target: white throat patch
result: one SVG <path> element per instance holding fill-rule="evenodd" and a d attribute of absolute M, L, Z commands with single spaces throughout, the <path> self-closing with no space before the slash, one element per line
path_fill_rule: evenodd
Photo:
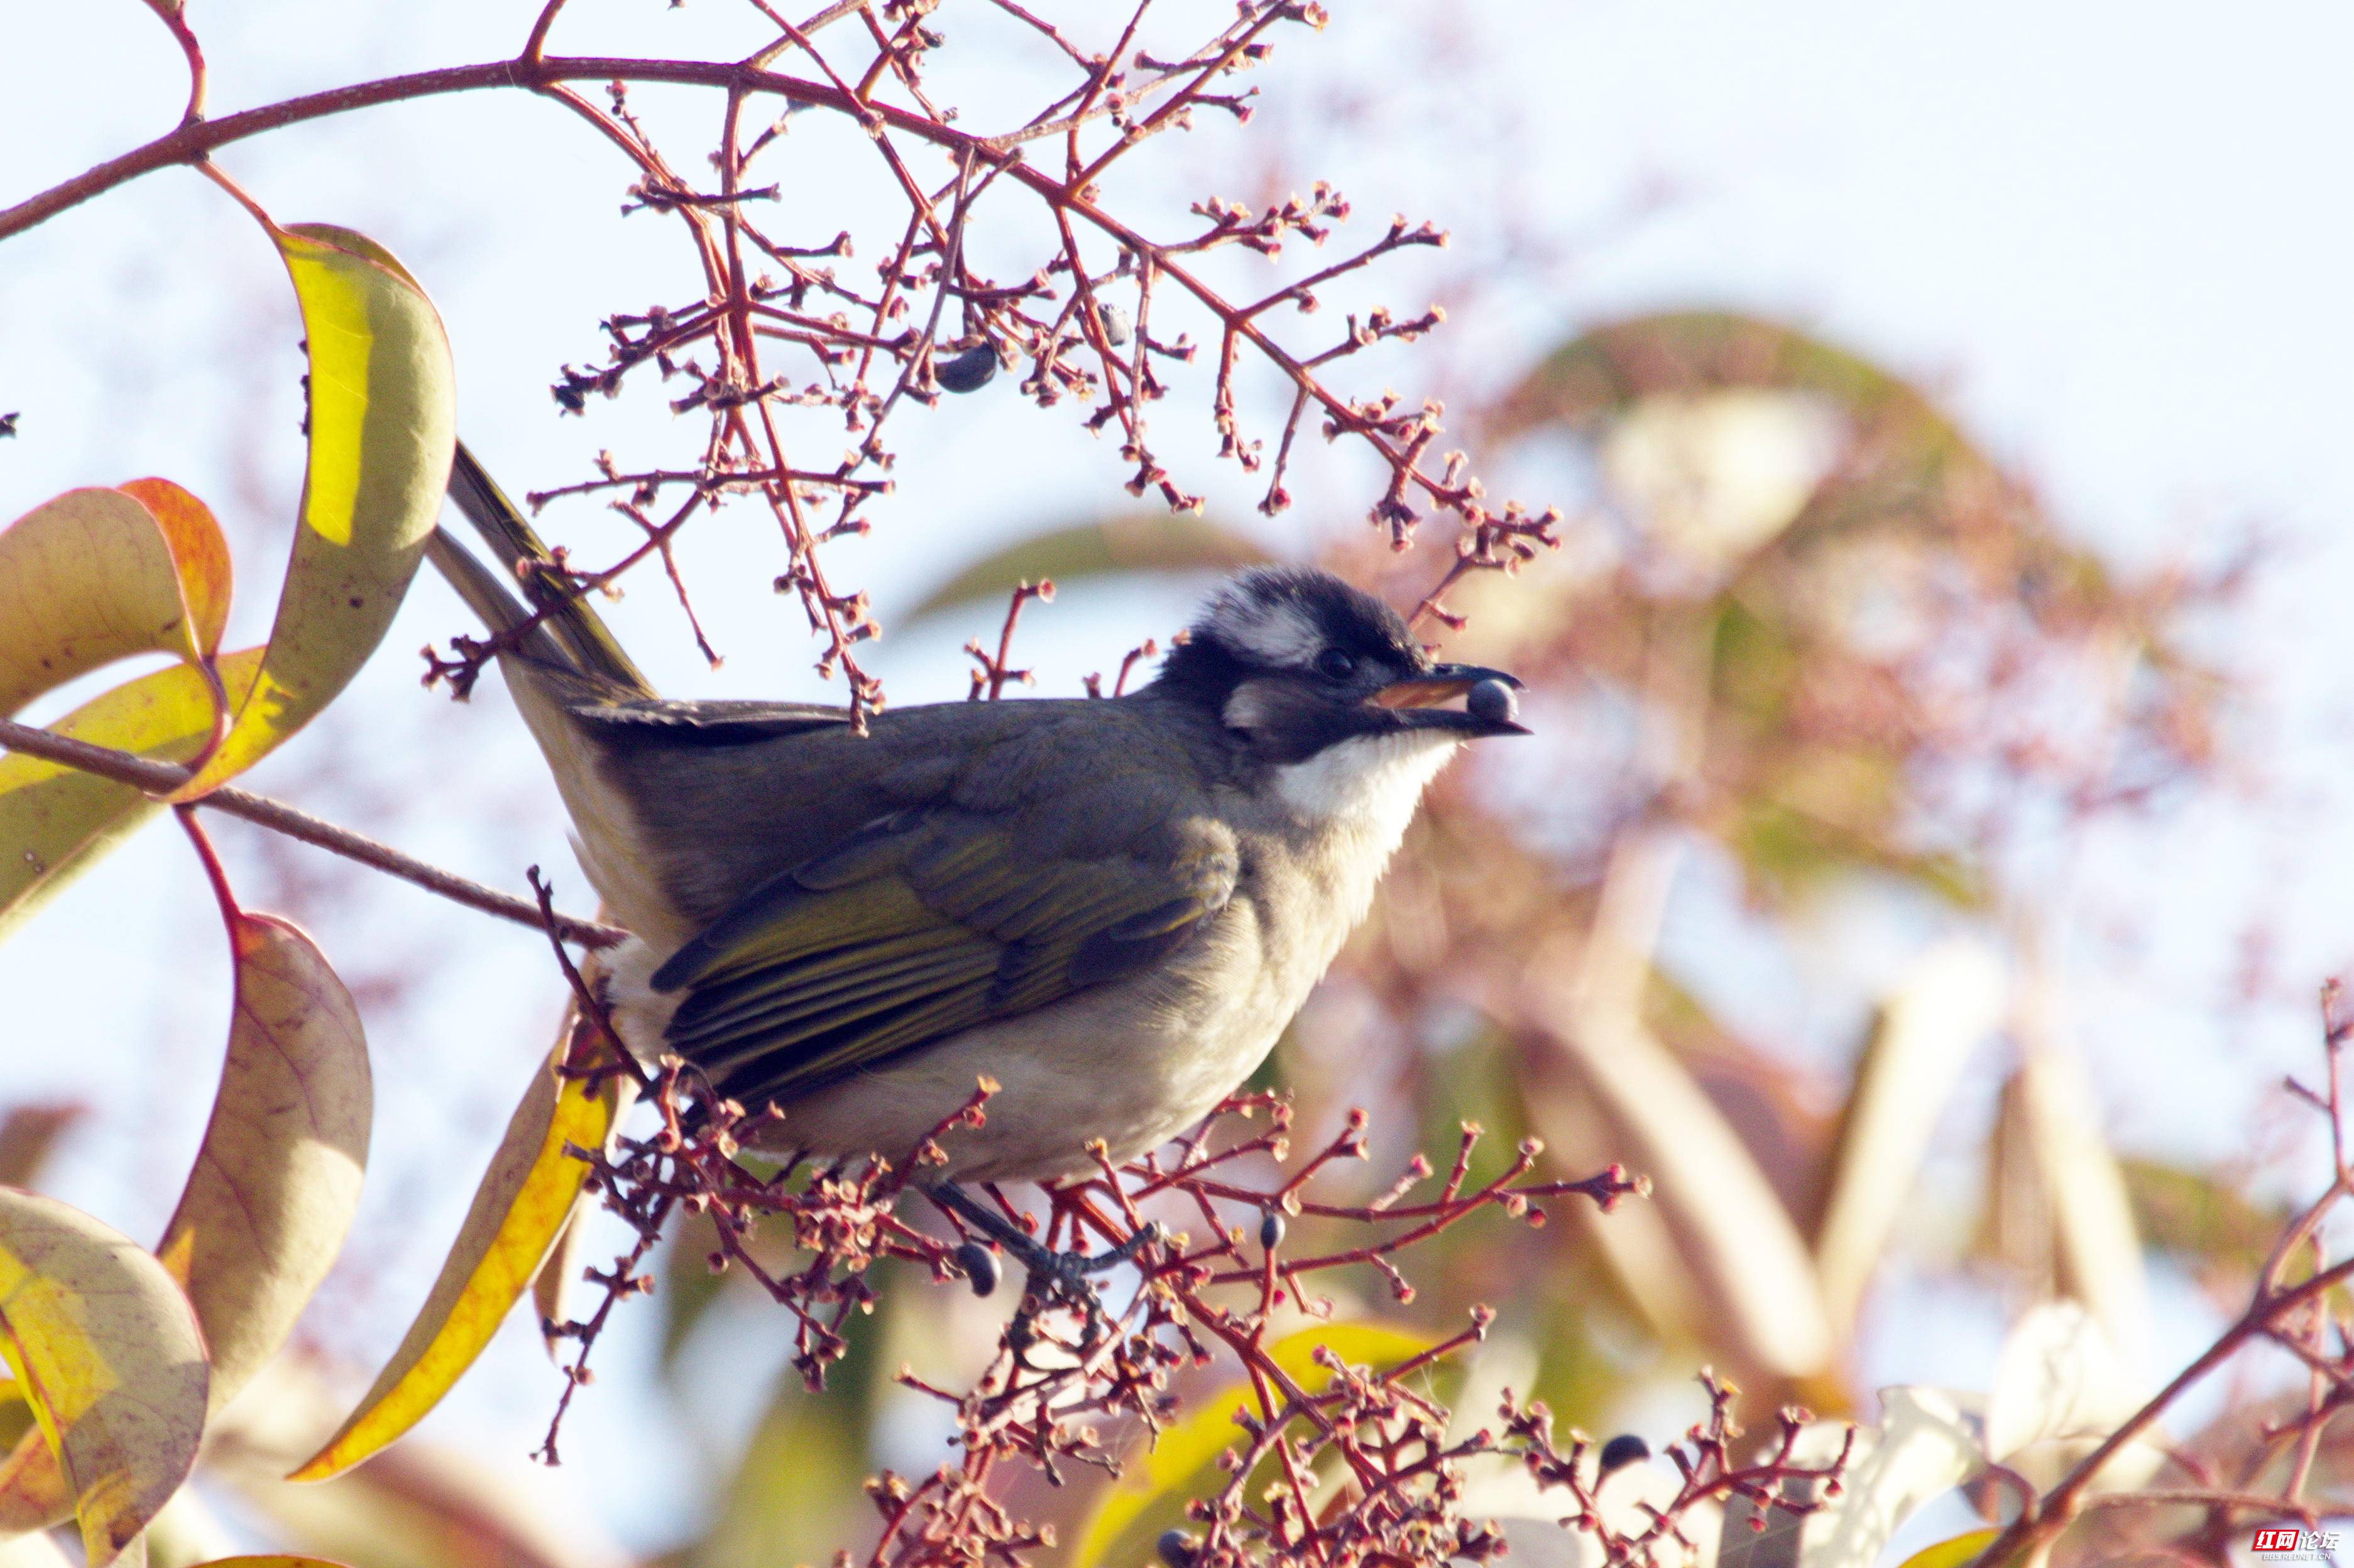
<path fill-rule="evenodd" d="M 1393 845 L 1401 837 L 1428 781 L 1458 748 L 1461 736 L 1444 730 L 1407 730 L 1351 738 L 1328 747 L 1305 760 L 1275 768 L 1276 795 L 1299 821 L 1317 826 L 1347 824 Z"/>
<path fill-rule="evenodd" d="M 1412 820 L 1426 785 L 1458 747 L 1460 736 L 1444 731 L 1413 730 L 1353 738 L 1332 745 L 1307 760 L 1275 768 L 1275 794 L 1295 818 L 1317 832 L 1341 934 L 1354 927 L 1368 913 L 1376 885 Z"/>

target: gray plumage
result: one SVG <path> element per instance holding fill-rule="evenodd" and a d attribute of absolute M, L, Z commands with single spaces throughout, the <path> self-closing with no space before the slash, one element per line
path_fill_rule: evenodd
<path fill-rule="evenodd" d="M 883 711 L 857 736 L 842 710 L 801 705 L 661 700 L 588 609 L 540 569 L 546 552 L 462 447 L 451 490 L 543 618 L 535 625 L 507 583 L 440 533 L 430 555 L 508 648 L 500 662 L 565 794 L 585 871 L 632 939 L 605 958 L 603 985 L 626 1044 L 644 1058 L 676 1051 L 750 1110 L 776 1104 L 775 1147 L 897 1159 L 990 1077 L 1000 1083 L 984 1127 L 949 1139 L 949 1179 L 1053 1178 L 1090 1170 L 1089 1139 L 1124 1160 L 1204 1115 L 1255 1069 L 1363 915 L 1426 781 L 1462 738 L 1518 730 L 1509 718 L 1426 705 L 1498 673 L 1432 666 L 1393 612 L 1320 573 L 1260 572 L 1223 594 L 1155 683 L 1122 699 L 936 705 Z"/>

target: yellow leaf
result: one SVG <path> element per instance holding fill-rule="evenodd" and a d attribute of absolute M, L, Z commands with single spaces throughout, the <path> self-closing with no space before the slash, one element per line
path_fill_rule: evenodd
<path fill-rule="evenodd" d="M 372 1119 L 372 1084 L 361 1019 L 348 992 L 308 936 L 280 917 L 239 913 L 231 930 L 236 972 L 232 1024 L 218 1092 L 203 1143 L 157 1254 L 187 1290 L 211 1351 L 211 1408 L 219 1410 L 278 1350 L 337 1255 L 358 1203 Z"/>
<path fill-rule="evenodd" d="M 566 1152 L 567 1145 L 601 1149 L 626 1104 L 619 1079 L 610 1079 L 603 1093 L 588 1094 L 583 1081 L 560 1079 L 556 1069 L 562 1046 L 532 1080 L 480 1185 L 466 1221 L 430 1295 L 397 1351 L 356 1409 L 321 1451 L 291 1474 L 290 1480 L 313 1481 L 331 1478 L 387 1446 L 425 1415 L 473 1361 L 535 1277 L 567 1223 L 588 1167 Z"/>
<path fill-rule="evenodd" d="M 453 381 L 448 343 L 439 316 L 414 280 L 383 248 L 355 233 L 325 224 L 272 231 L 302 305 L 309 354 L 309 459 L 301 520 L 268 651 L 221 747 L 175 799 L 194 800 L 249 766 L 316 715 L 341 691 L 373 651 L 397 611 L 440 511 L 455 442 Z"/>
<path fill-rule="evenodd" d="M 0 1188 L 0 1353 L 30 1395 L 40 1427 L 75 1502 L 90 1568 L 112 1563 L 176 1490 L 193 1466 L 205 1425 L 208 1381 L 203 1339 L 186 1298 L 156 1259 L 115 1232 L 61 1202 Z"/>
<path fill-rule="evenodd" d="M 1072 1568 L 1094 1568 L 1133 1523 L 1158 1500 L 1177 1491 L 1244 1437 L 1233 1416 L 1246 1410 L 1256 1412 L 1256 1398 L 1247 1382 L 1238 1382 L 1204 1401 L 1191 1414 L 1161 1434 L 1141 1469 L 1107 1490 L 1084 1531 L 1072 1559 Z M 1319 1394 L 1331 1383 L 1332 1373 L 1316 1361 L 1318 1351 L 1328 1349 L 1346 1364 L 1367 1365 L 1399 1362 L 1429 1351 L 1437 1341 L 1435 1338 L 1375 1324 L 1352 1323 L 1317 1326 L 1292 1334 L 1267 1348 L 1268 1356 L 1305 1393 Z"/>
<path fill-rule="evenodd" d="M 1907 1558 L 1900 1568 L 1965 1568 L 1975 1561 L 2001 1533 L 2000 1529 L 1986 1528 L 1953 1538 L 1923 1550 Z"/>
<path fill-rule="evenodd" d="M 156 808 L 139 789 L 27 755 L 0 752 L 0 938 L 138 825 Z M 58 733 L 155 759 L 185 762 L 196 755 L 213 732 L 214 704 L 206 682 L 194 668 L 175 664 L 108 691 L 49 727 Z M 218 659 L 220 675 L 232 697 L 250 683 L 263 651 L 250 648 Z"/>
<path fill-rule="evenodd" d="M 0 717 L 12 714 L 37 695 L 90 670 L 136 653 L 161 652 L 194 663 L 216 650 L 228 599 L 228 556 L 217 525 L 200 502 L 167 481 L 145 480 L 122 489 L 83 488 L 60 494 L 0 531 Z"/>

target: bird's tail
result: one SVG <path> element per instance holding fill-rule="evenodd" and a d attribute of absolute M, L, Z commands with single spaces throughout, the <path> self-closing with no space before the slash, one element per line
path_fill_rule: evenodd
<path fill-rule="evenodd" d="M 501 642 L 499 661 L 510 694 L 544 754 L 573 825 L 576 851 L 605 908 L 640 934 L 681 927 L 646 847 L 651 842 L 640 814 L 606 769 L 602 749 L 582 715 L 591 710 L 654 699 L 655 692 L 506 496 L 461 443 L 456 451 L 449 485 L 451 496 L 488 546 L 493 564 L 487 564 L 445 529 L 437 528 L 427 544 L 429 558 Z"/>
<path fill-rule="evenodd" d="M 428 543 L 427 556 L 493 634 L 520 634 L 512 651 L 531 664 L 565 673 L 589 686 L 605 701 L 652 698 L 656 693 L 590 605 L 555 567 L 551 552 L 467 448 L 458 444 L 448 485 L 450 495 L 489 548 L 503 571 L 493 571 L 443 528 L 437 528 Z"/>

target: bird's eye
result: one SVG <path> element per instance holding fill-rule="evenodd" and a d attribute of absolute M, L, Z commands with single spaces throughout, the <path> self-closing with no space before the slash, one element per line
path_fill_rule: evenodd
<path fill-rule="evenodd" d="M 1329 681 L 1339 682 L 1351 678 L 1356 672 L 1356 660 L 1343 649 L 1330 647 L 1322 651 L 1314 661 L 1314 669 L 1319 675 Z"/>

